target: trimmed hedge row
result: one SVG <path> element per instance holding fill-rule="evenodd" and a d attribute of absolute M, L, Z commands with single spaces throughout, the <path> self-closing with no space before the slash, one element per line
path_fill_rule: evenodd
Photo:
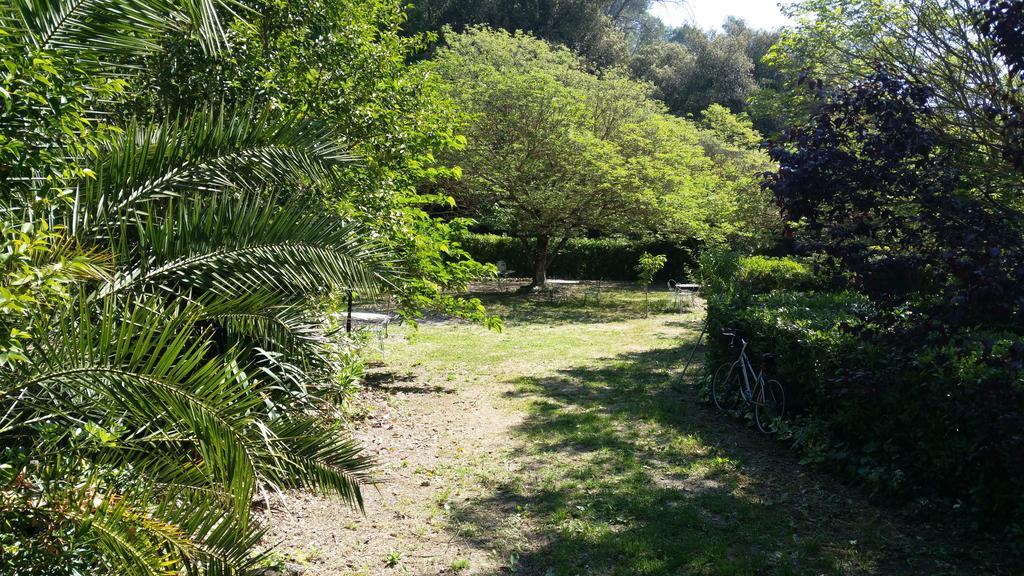
<path fill-rule="evenodd" d="M 740 300 L 712 296 L 708 300 L 708 332 L 713 338 L 707 353 L 709 369 L 735 359 L 737 352 L 729 348 L 729 342 L 715 339 L 726 328 L 733 329 L 750 341 L 750 356 L 768 352 L 777 354 L 777 361 L 772 368 L 772 376 L 785 384 L 789 412 L 803 412 L 811 408 L 811 401 L 817 396 L 820 383 L 829 379 L 844 355 L 856 347 L 856 338 L 837 329 L 840 325 L 853 323 L 865 314 L 870 305 L 864 297 L 855 293 L 807 293 L 778 290 L 770 293 L 750 296 L 741 308 L 735 305 Z"/>
<path fill-rule="evenodd" d="M 1011 522 L 1024 518 L 1024 457 L 1024 383 L 1020 369 L 1008 369 L 1005 362 L 994 361 L 1012 353 L 1010 348 L 1020 335 L 990 332 L 963 333 L 944 346 L 920 346 L 897 349 L 880 343 L 886 339 L 861 338 L 860 332 L 877 328 L 869 324 L 872 308 L 865 296 L 849 292 L 818 292 L 784 289 L 787 282 L 800 289 L 816 284 L 795 268 L 805 263 L 741 259 L 729 278 L 734 290 L 708 296 L 709 345 L 706 353 L 710 373 L 721 363 L 734 359 L 736 352 L 715 335 L 728 326 L 749 339 L 753 353 L 772 352 L 778 356 L 770 374 L 785 384 L 790 422 L 782 434 L 801 450 L 806 460 L 855 478 L 877 491 L 949 504 L 947 510 L 969 510 Z M 783 272 L 763 274 L 768 269 Z"/>
<path fill-rule="evenodd" d="M 666 243 L 641 243 L 619 238 L 571 239 L 553 261 L 548 271 L 549 277 L 596 280 L 636 281 L 637 277 L 635 268 L 642 252 L 667 255 L 668 261 L 664 269 L 655 275 L 654 282 L 666 282 L 671 278 L 682 282 L 686 277 L 686 271 L 693 268 L 694 260 L 685 249 Z M 532 260 L 530 248 L 517 238 L 490 234 L 469 234 L 460 241 L 465 249 L 477 262 L 494 263 L 504 260 L 508 268 L 520 276 L 531 276 Z"/>

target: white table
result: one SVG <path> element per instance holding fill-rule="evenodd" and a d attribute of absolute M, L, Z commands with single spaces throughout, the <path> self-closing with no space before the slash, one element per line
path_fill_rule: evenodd
<path fill-rule="evenodd" d="M 670 280 L 669 287 L 673 292 L 674 305 L 678 308 L 685 302 L 687 308 L 692 308 L 695 302 L 696 296 L 700 288 L 700 284 L 680 284 Z"/>
<path fill-rule="evenodd" d="M 351 312 L 351 314 L 343 314 L 343 317 L 357 323 L 374 326 L 378 335 L 379 347 L 383 353 L 383 340 L 387 335 L 388 326 L 391 320 L 391 316 L 386 314 L 367 312 Z"/>
<path fill-rule="evenodd" d="M 542 289 L 547 293 L 549 301 L 553 301 L 557 293 L 558 293 L 562 290 L 581 284 L 581 282 L 576 280 L 548 279 Z"/>

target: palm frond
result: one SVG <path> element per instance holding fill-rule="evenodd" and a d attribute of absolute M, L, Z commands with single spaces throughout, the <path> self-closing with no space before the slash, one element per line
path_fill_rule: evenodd
<path fill-rule="evenodd" d="M 172 576 L 177 574 L 177 557 L 168 548 L 175 551 L 192 548 L 186 536 L 175 526 L 151 517 L 145 509 L 136 508 L 133 499 L 107 494 L 95 494 L 81 502 L 75 502 L 69 510 L 81 529 L 87 530 L 96 535 L 98 547 L 112 563 L 116 565 L 128 576 Z"/>
<path fill-rule="evenodd" d="M 265 533 L 264 529 L 239 522 L 222 507 L 216 495 L 212 497 L 207 492 L 190 487 L 176 487 L 165 491 L 154 508 L 154 515 L 174 526 L 182 532 L 189 535 L 192 545 L 187 552 L 184 563 L 189 573 L 207 576 L 230 575 L 244 573 L 256 567 L 263 556 L 254 552 Z"/>
<path fill-rule="evenodd" d="M 168 202 L 160 218 L 154 216 L 156 209 L 137 214 L 130 229 L 124 222 L 120 230 L 111 230 L 110 235 L 118 241 L 114 251 L 122 256 L 118 272 L 100 293 L 122 293 L 141 290 L 153 292 L 162 291 L 178 294 L 211 292 L 229 299 L 262 292 L 288 296 L 321 294 L 331 289 L 349 289 L 372 295 L 397 281 L 395 269 L 385 258 L 385 253 L 358 224 L 343 221 L 312 206 L 300 199 L 280 205 L 273 199 L 251 194 L 218 194 L 207 198 L 190 198 Z"/>
<path fill-rule="evenodd" d="M 326 354 L 330 341 L 326 334 L 325 317 L 311 312 L 311 304 L 306 297 L 283 294 L 266 290 L 239 295 L 235 297 L 224 296 L 202 299 L 202 319 L 212 321 L 223 327 L 231 341 L 245 339 L 254 345 L 273 350 L 285 351 L 302 364 L 307 365 L 320 359 Z"/>
<path fill-rule="evenodd" d="M 76 235 L 94 233 L 103 225 L 136 212 L 143 206 L 150 208 L 153 200 L 224 191 L 254 191 L 272 189 L 299 189 L 331 178 L 333 166 L 354 160 L 341 144 L 341 137 L 325 123 L 278 115 L 249 107 L 233 108 L 208 108 L 185 118 L 169 119 L 160 123 L 132 122 L 119 137 L 102 151 L 94 169 L 95 177 L 80 181 L 70 227 Z"/>
<path fill-rule="evenodd" d="M 369 480 L 368 472 L 373 463 L 372 459 L 363 454 L 359 443 L 347 437 L 342 431 L 311 418 L 277 418 L 270 423 L 271 440 L 268 445 L 272 451 L 275 475 L 272 479 L 276 486 L 287 488 L 301 488 L 325 494 L 336 494 L 362 510 L 363 502 L 359 486 Z"/>
<path fill-rule="evenodd" d="M 193 445 L 211 478 L 235 497 L 235 508 L 244 518 L 257 481 L 253 439 L 249 432 L 254 413 L 262 403 L 257 387 L 230 357 L 209 359 L 210 341 L 196 335 L 193 310 L 169 308 L 156 299 L 143 300 L 107 298 L 96 314 L 86 304 L 57 320 L 52 339 L 39 343 L 33 354 L 33 362 L 10 395 L 24 388 L 37 398 L 42 408 L 67 407 L 71 412 L 98 422 L 115 418 L 130 430 L 159 427 L 168 434 L 176 434 Z"/>
<path fill-rule="evenodd" d="M 5 0 L 2 9 L 4 28 L 21 33 L 23 42 L 41 51 L 65 50 L 77 52 L 79 58 L 88 58 L 90 53 L 105 54 L 138 54 L 159 49 L 159 37 L 172 31 L 194 33 L 200 40 L 205 50 L 213 53 L 226 44 L 217 11 L 218 6 L 228 7 L 228 3 L 215 0 Z"/>

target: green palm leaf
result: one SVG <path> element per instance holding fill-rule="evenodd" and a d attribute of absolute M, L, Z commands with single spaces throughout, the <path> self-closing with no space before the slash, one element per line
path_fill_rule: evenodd
<path fill-rule="evenodd" d="M 130 430 L 159 428 L 165 436 L 187 440 L 201 457 L 207 473 L 223 490 L 234 495 L 236 510 L 244 517 L 256 485 L 255 445 L 248 430 L 262 399 L 256 386 L 230 357 L 209 359 L 210 343 L 204 338 L 195 338 L 194 312 L 187 308 L 175 311 L 157 300 L 106 299 L 97 315 L 85 305 L 57 320 L 52 339 L 37 346 L 31 367 L 9 394 L 28 389 L 42 406 L 69 407 L 76 413 L 96 421 L 117 420 Z"/>
<path fill-rule="evenodd" d="M 306 418 L 278 418 L 269 423 L 274 438 L 270 445 L 276 465 L 274 469 L 276 485 L 289 488 L 301 488 L 327 494 L 337 494 L 362 509 L 363 503 L 359 485 L 368 481 L 368 473 L 373 461 L 363 454 L 358 443 L 344 436 L 339 430 L 324 426 L 314 419 Z"/>
<path fill-rule="evenodd" d="M 94 169 L 95 177 L 80 181 L 70 227 L 78 235 L 95 233 L 98 228 L 138 211 L 140 207 L 153 208 L 150 201 L 222 191 L 282 189 L 299 189 L 330 179 L 334 166 L 354 160 L 340 144 L 341 137 L 324 123 L 281 116 L 247 107 L 233 109 L 206 109 L 186 118 L 173 119 L 154 124 L 135 121 L 129 125 L 121 136 L 102 151 Z"/>
<path fill-rule="evenodd" d="M 224 36 L 217 13 L 218 6 L 227 8 L 229 4 L 212 0 L 5 0 L 1 9 L 5 28 L 20 32 L 24 43 L 40 51 L 66 50 L 78 52 L 78 59 L 88 58 L 87 53 L 109 54 L 113 53 L 136 54 L 159 49 L 158 37 L 172 31 L 196 33 L 206 50 L 213 52 L 224 46 Z"/>
<path fill-rule="evenodd" d="M 257 293 L 285 296 L 320 294 L 332 289 L 350 289 L 373 295 L 397 281 L 393 265 L 385 259 L 386 252 L 377 246 L 360 226 L 325 213 L 301 199 L 279 205 L 274 199 L 243 193 L 168 201 L 160 219 L 154 215 L 157 211 L 152 205 L 135 216 L 130 229 L 127 223 L 109 233 L 117 239 L 114 252 L 122 256 L 113 279 L 100 293 L 120 293 L 137 290 L 170 292 L 175 294 L 212 293 L 228 298 Z"/>

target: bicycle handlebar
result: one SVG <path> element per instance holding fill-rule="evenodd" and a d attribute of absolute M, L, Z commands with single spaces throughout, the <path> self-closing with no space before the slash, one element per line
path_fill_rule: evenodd
<path fill-rule="evenodd" d="M 737 332 L 733 330 L 727 329 L 722 329 L 722 336 L 731 339 L 730 346 L 735 346 L 735 339 L 739 338 L 740 342 L 745 346 L 749 345 L 748 340 L 737 334 Z"/>

